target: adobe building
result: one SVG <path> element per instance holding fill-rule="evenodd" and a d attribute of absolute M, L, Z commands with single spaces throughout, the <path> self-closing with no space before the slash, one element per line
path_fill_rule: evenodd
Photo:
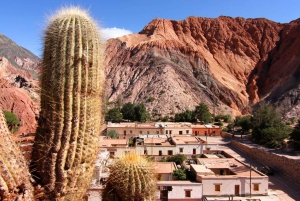
<path fill-rule="evenodd" d="M 202 188 L 203 196 L 218 196 L 231 195 L 238 196 L 259 195 L 268 195 L 268 177 L 255 169 L 251 168 L 246 164 L 234 158 L 220 158 L 217 156 L 212 155 L 211 157 L 207 158 L 197 158 L 197 164 L 191 164 L 190 170 L 195 180 L 202 183 Z"/>
<path fill-rule="evenodd" d="M 155 169 L 155 171 L 157 175 L 157 180 L 160 181 L 169 181 L 174 180 L 173 173 L 173 171 L 177 169 L 175 162 L 153 162 L 153 165 Z"/>
<path fill-rule="evenodd" d="M 191 125 L 192 130 L 192 134 L 195 136 L 212 136 L 221 135 L 221 128 L 219 126 L 211 125 Z"/>

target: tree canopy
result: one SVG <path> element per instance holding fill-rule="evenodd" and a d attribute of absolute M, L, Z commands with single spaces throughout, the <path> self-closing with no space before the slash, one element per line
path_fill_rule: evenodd
<path fill-rule="evenodd" d="M 201 121 L 206 124 L 207 123 L 213 122 L 212 121 L 212 116 L 207 105 L 203 103 L 201 103 L 197 106 L 196 107 L 194 112 L 195 114 L 195 118 L 200 121 Z"/>
<path fill-rule="evenodd" d="M 5 111 L 4 109 L 3 113 L 4 111 L 4 114 L 9 130 L 13 133 L 17 131 L 19 127 L 20 122 L 16 114 L 12 113 L 13 112 Z"/>
<path fill-rule="evenodd" d="M 119 122 L 123 120 L 123 116 L 121 112 L 116 108 L 113 108 L 108 110 L 106 115 L 105 118 L 106 121 Z"/>

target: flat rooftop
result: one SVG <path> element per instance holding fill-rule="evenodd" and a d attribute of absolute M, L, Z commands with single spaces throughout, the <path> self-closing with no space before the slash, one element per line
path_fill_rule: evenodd
<path fill-rule="evenodd" d="M 169 141 L 168 142 L 167 138 L 144 138 L 144 145 L 150 145 L 165 146 L 174 146 L 172 145 L 171 145 Z"/>
<path fill-rule="evenodd" d="M 197 165 L 192 166 L 194 167 L 199 165 L 211 170 L 216 169 L 228 169 L 236 175 L 239 176 L 250 176 L 250 170 L 249 166 L 234 158 L 197 158 Z M 251 176 L 254 177 L 265 176 L 256 170 L 252 168 L 251 171 Z M 196 171 L 198 175 L 200 175 L 202 174 L 199 172 L 201 174 L 198 174 L 197 169 Z"/>
<path fill-rule="evenodd" d="M 202 184 L 203 183 L 188 181 L 190 180 L 174 180 L 172 181 L 158 181 L 157 184 L 159 186 L 181 186 L 181 185 L 187 186 L 191 185 L 190 186 L 198 185 L 201 186 Z"/>
<path fill-rule="evenodd" d="M 205 141 L 198 137 L 192 136 L 174 136 L 176 137 L 172 137 L 173 142 L 176 144 L 197 144 L 204 143 Z"/>
<path fill-rule="evenodd" d="M 127 140 L 125 139 L 102 139 L 104 140 L 100 141 L 99 145 L 101 146 L 99 147 L 108 147 L 123 146 L 121 147 L 127 146 Z"/>
<path fill-rule="evenodd" d="M 156 171 L 156 173 L 161 174 L 168 174 L 173 172 L 173 170 L 177 169 L 176 164 L 173 162 L 153 162 L 153 165 Z"/>

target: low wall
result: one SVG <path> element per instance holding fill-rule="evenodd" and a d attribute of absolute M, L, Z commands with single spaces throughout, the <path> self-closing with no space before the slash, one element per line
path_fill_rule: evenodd
<path fill-rule="evenodd" d="M 229 139 L 235 138 L 242 139 L 249 139 L 251 136 L 251 134 L 246 134 L 248 135 L 243 134 L 242 136 L 239 134 L 237 134 L 233 135 L 233 134 L 222 131 L 221 133 L 221 137 Z"/>
<path fill-rule="evenodd" d="M 256 160 L 260 163 L 268 166 L 274 170 L 275 174 L 278 174 L 282 176 L 286 179 L 293 183 L 291 184 L 296 187 L 299 191 L 300 189 L 300 160 L 289 158 L 272 153 L 266 151 L 262 149 L 253 148 L 247 145 L 238 142 L 232 139 L 231 144 L 232 146 L 242 152 L 248 155 Z"/>

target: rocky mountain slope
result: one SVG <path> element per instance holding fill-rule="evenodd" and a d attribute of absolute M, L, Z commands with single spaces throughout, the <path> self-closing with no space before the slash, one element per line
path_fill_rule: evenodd
<path fill-rule="evenodd" d="M 16 67 L 27 71 L 31 73 L 32 74 L 34 79 L 38 79 L 37 74 L 39 72 L 40 68 L 40 59 L 35 55 L 28 50 L 18 45 L 13 41 L 4 35 L 0 33 L 0 56 L 5 57 L 10 63 Z"/>
<path fill-rule="evenodd" d="M 215 19 L 190 17 L 185 20 L 180 21 L 160 19 L 155 19 L 151 22 L 138 34 L 133 34 L 110 40 L 106 43 L 106 62 L 107 83 L 106 94 L 110 102 L 121 98 L 123 102 L 144 102 L 154 116 L 172 114 L 187 109 L 192 109 L 201 102 L 205 102 L 215 113 L 230 113 L 234 115 L 246 114 L 250 112 L 252 105 L 263 100 L 276 102 L 277 106 L 282 106 L 281 100 L 287 100 L 284 102 L 291 102 L 289 90 L 294 90 L 298 88 L 300 50 L 299 46 L 300 20 L 296 20 L 286 24 L 280 24 L 263 18 L 255 19 L 234 18 L 221 16 Z M 293 101 L 286 110 L 296 107 L 297 103 Z"/>
<path fill-rule="evenodd" d="M 21 122 L 20 128 L 17 133 L 34 133 L 36 129 L 37 125 L 36 117 L 37 117 L 39 110 L 39 92 L 38 81 L 34 80 L 30 73 L 21 69 L 17 68 L 13 65 L 4 57 L 0 57 L 0 105 L 2 109 L 15 113 L 18 117 Z"/>
<path fill-rule="evenodd" d="M 21 126 L 18 132 L 19 134 L 24 133 L 34 133 L 36 129 L 37 125 L 36 117 L 37 117 L 39 110 L 39 93 L 38 74 L 40 70 L 40 59 L 29 51 L 24 48 L 19 46 L 14 42 L 12 40 L 1 34 L 0 35 L 0 105 L 3 110 L 7 110 L 16 114 L 21 122 Z"/>

